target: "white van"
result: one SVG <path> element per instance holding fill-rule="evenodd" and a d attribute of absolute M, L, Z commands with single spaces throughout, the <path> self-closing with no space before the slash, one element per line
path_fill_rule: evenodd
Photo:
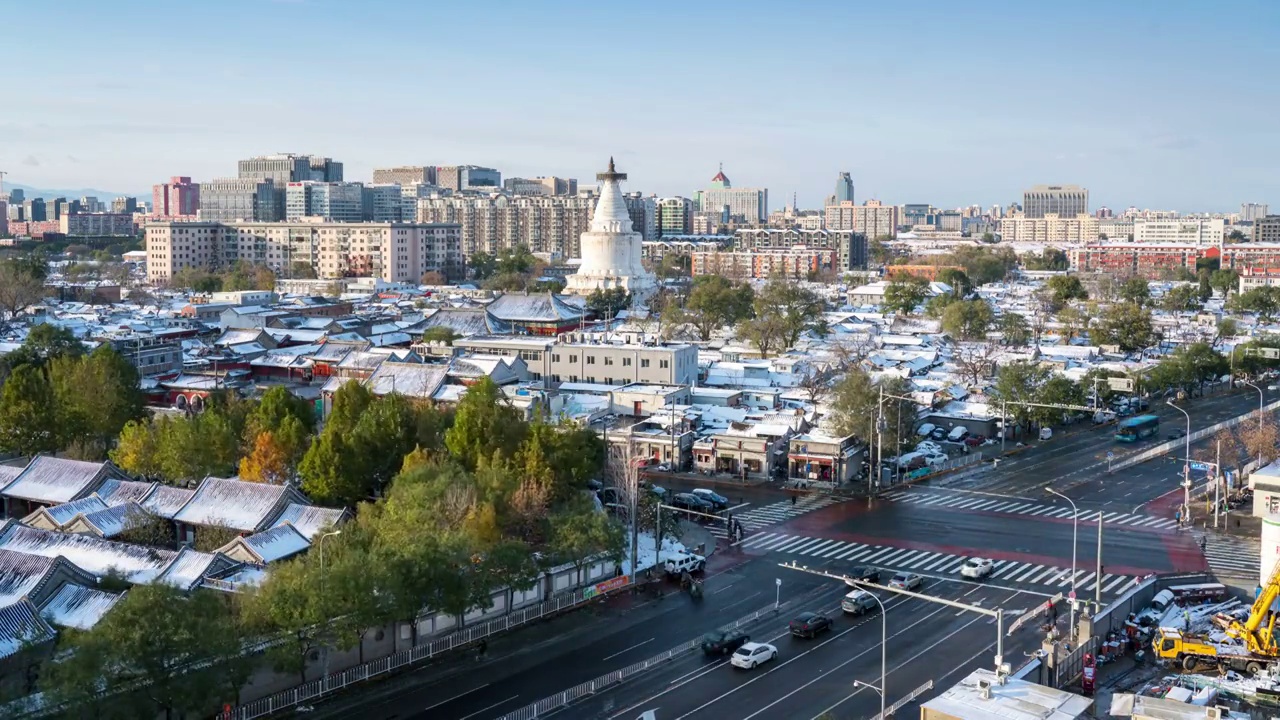
<path fill-rule="evenodd" d="M 970 435 L 969 430 L 964 426 L 955 426 L 948 434 L 947 439 L 952 442 L 961 442 Z"/>
<path fill-rule="evenodd" d="M 931 434 L 935 427 L 935 425 L 931 423 L 924 423 L 919 427 L 917 431 L 917 435 L 921 437 L 927 437 Z"/>
<path fill-rule="evenodd" d="M 1051 439 L 1053 435 L 1052 429 L 1048 427 L 1041 427 L 1039 433 L 1039 440 L 1044 441 Z"/>

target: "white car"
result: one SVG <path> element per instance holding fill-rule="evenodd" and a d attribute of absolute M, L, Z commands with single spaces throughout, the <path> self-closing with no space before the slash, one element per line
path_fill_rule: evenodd
<path fill-rule="evenodd" d="M 994 566 L 992 559 L 978 558 L 970 558 L 965 561 L 960 570 L 961 577 L 972 579 L 980 579 L 990 575 Z"/>
<path fill-rule="evenodd" d="M 949 456 L 944 453 L 927 453 L 925 459 L 928 466 L 935 466 L 943 464 L 950 460 Z"/>
<path fill-rule="evenodd" d="M 889 584 L 890 587 L 908 590 L 915 590 L 923 587 L 923 578 L 913 573 L 903 572 L 899 572 L 893 576 Z"/>
<path fill-rule="evenodd" d="M 932 453 L 940 453 L 944 451 L 938 443 L 930 440 L 926 440 L 919 443 L 914 447 L 917 452 Z"/>
<path fill-rule="evenodd" d="M 694 573 L 701 572 L 705 569 L 705 557 L 696 554 L 679 552 L 681 553 L 673 553 L 667 557 L 664 566 L 665 572 L 669 575 L 678 575 L 684 572 Z"/>
<path fill-rule="evenodd" d="M 766 643 L 746 642 L 734 652 L 730 659 L 731 664 L 735 667 L 746 669 L 752 669 L 761 664 L 777 658 L 777 647 Z"/>

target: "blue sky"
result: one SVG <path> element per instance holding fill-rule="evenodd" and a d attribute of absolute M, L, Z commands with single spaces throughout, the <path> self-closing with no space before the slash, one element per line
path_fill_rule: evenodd
<path fill-rule="evenodd" d="M 1090 188 L 1092 206 L 1231 211 L 1244 201 L 1280 203 L 1280 103 L 1272 86 L 1280 68 L 1280 2 L 1151 0 L 830 2 L 731 0 L 620 2 L 445 2 L 441 0 L 249 0 L 157 1 L 50 0 L 37 5 L 0 0 L 0 14 L 45 30 L 7 33 L 0 55 L 10 78 L 0 125 L 0 168 L 25 185 L 142 190 L 172 174 L 205 179 L 234 174 L 236 158 L 281 151 L 324 154 L 344 162 L 348 179 L 366 180 L 377 165 L 472 163 L 497 167 L 507 176 L 557 175 L 591 179 L 612 153 L 635 191 L 690 195 L 713 176 L 720 161 L 736 186 L 769 187 L 771 208 L 781 207 L 796 192 L 803 207 L 819 204 L 842 169 L 852 172 L 859 201 L 1006 204 L 1035 183 L 1077 183 Z"/>

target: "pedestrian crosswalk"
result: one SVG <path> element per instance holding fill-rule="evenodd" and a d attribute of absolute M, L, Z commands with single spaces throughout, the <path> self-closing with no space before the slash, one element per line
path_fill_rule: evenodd
<path fill-rule="evenodd" d="M 988 495 L 963 493 L 945 494 L 902 491 L 893 491 L 882 496 L 895 502 L 909 503 L 937 508 L 981 512 L 1006 513 L 1048 518 L 1069 519 L 1074 515 L 1072 508 L 1066 505 L 1044 504 Z M 1171 530 L 1178 528 L 1175 519 L 1140 514 L 1136 515 L 1118 512 L 1103 512 L 1103 523 L 1139 528 Z M 1081 521 L 1096 521 L 1099 512 L 1084 510 L 1080 516 Z"/>
<path fill-rule="evenodd" d="M 731 515 L 733 520 L 741 524 L 748 539 L 754 531 L 771 526 L 843 501 L 843 499 L 826 495 L 809 495 L 800 498 L 793 504 L 790 499 L 769 504 L 721 514 L 727 517 Z M 727 530 L 724 523 L 718 523 L 714 526 L 709 528 L 711 533 L 718 538 L 727 538 Z"/>
<path fill-rule="evenodd" d="M 1260 542 L 1255 538 L 1242 538 L 1197 532 L 1196 536 L 1197 542 L 1204 542 L 1204 555 L 1211 569 L 1216 573 L 1247 576 L 1257 579 L 1260 569 Z"/>
<path fill-rule="evenodd" d="M 824 538 L 765 532 L 748 538 L 741 544 L 744 549 L 771 552 L 791 553 L 821 560 L 841 561 L 853 565 L 868 565 L 885 570 L 906 570 L 926 575 L 959 577 L 960 568 L 968 556 L 889 546 L 874 545 Z M 1033 563 L 997 560 L 988 580 L 1043 586 L 1047 591 L 1066 593 L 1074 589 L 1084 597 L 1092 597 L 1100 585 L 1102 593 L 1110 596 L 1123 592 L 1140 580 L 1135 576 L 1105 573 L 1099 579 L 1096 572 L 1082 569 L 1073 574 L 1069 568 Z"/>

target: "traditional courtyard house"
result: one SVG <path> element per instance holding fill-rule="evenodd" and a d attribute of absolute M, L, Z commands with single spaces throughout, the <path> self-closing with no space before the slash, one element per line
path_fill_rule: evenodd
<path fill-rule="evenodd" d="M 302 553 L 311 548 L 311 542 L 290 524 L 286 522 L 271 529 L 248 536 L 238 537 L 216 551 L 235 561 L 261 566 Z"/>
<path fill-rule="evenodd" d="M 37 454 L 28 465 L 0 490 L 0 496 L 4 499 L 6 517 L 18 517 L 28 515 L 39 508 L 63 504 L 89 496 L 110 479 L 127 480 L 127 476 L 110 462 L 88 462 L 59 458 Z"/>
<path fill-rule="evenodd" d="M 194 543 L 199 528 L 219 528 L 230 529 L 246 535 L 262 531 L 270 527 L 290 503 L 306 503 L 307 499 L 297 490 L 289 486 L 249 482 L 233 478 L 208 477 L 201 482 L 194 494 L 174 516 L 180 542 Z"/>
<path fill-rule="evenodd" d="M 485 307 L 489 325 L 496 333 L 550 336 L 581 328 L 588 313 L 579 302 L 578 298 L 568 298 L 548 292 L 538 294 L 506 293 Z"/>

